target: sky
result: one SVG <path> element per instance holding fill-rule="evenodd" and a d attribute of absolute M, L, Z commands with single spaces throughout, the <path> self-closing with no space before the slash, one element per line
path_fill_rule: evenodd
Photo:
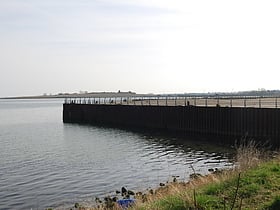
<path fill-rule="evenodd" d="M 253 90 L 263 88 L 271 90 L 280 88 L 279 78 L 280 66 L 280 0 L 236 0 L 232 1 L 220 0 L 198 0 L 194 1 L 182 0 L 38 0 L 0 0 L 0 97 L 50 94 L 85 91 L 93 92 L 104 91 L 133 91 L 139 93 L 170 93 L 215 92 Z"/>

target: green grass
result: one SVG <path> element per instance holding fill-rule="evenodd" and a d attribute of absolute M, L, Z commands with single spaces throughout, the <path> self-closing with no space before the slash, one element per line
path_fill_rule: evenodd
<path fill-rule="evenodd" d="M 239 184 L 239 188 L 236 194 L 236 190 L 238 181 L 237 175 L 224 182 L 217 184 L 211 184 L 200 190 L 200 194 L 211 196 L 211 199 L 216 199 L 223 203 L 226 207 L 226 209 L 231 208 L 234 199 L 235 194 L 236 196 L 235 209 L 241 205 L 243 209 L 264 209 L 266 204 L 270 202 L 273 198 L 273 196 L 280 195 L 280 166 L 278 162 L 269 162 L 261 164 L 261 165 L 243 172 L 240 177 Z M 203 201 L 200 205 L 208 207 Z M 209 206 L 214 208 L 216 206 Z"/>
<path fill-rule="evenodd" d="M 233 172 L 229 175 L 226 176 L 220 175 L 216 181 L 206 181 L 206 184 L 201 184 L 194 187 L 195 191 L 193 189 L 186 187 L 183 191 L 181 190 L 175 193 L 161 197 L 149 203 L 136 206 L 135 209 L 144 209 L 182 210 L 185 209 L 192 210 L 231 209 L 254 209 L 273 210 L 280 209 L 280 161 L 275 159 L 271 161 L 262 163 L 257 166 L 252 167 L 248 169 L 244 169 L 240 172 Z"/>
<path fill-rule="evenodd" d="M 280 208 L 280 195 L 279 195 L 275 197 L 272 202 L 268 204 L 268 205 L 264 207 L 264 209 L 269 210 L 279 210 Z"/>
<path fill-rule="evenodd" d="M 162 199 L 157 202 L 154 203 L 152 207 L 155 209 L 170 210 L 168 209 L 178 210 L 187 209 L 189 207 L 187 203 L 182 199 L 178 196 L 168 196 L 166 199 Z"/>

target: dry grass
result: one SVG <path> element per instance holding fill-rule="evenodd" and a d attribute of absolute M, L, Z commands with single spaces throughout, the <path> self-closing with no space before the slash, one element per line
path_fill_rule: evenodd
<path fill-rule="evenodd" d="M 258 144 L 254 141 L 251 140 L 249 141 L 242 140 L 236 147 L 237 154 L 236 155 L 236 163 L 237 167 L 234 169 L 239 169 L 237 170 L 242 171 L 256 166 L 267 159 L 267 152 Z"/>
<path fill-rule="evenodd" d="M 145 209 L 162 209 L 154 205 L 158 200 L 169 202 L 171 196 L 175 195 L 178 199 L 186 202 L 185 207 L 188 210 L 188 204 L 196 205 L 195 194 L 197 189 L 201 189 L 209 185 L 217 184 L 225 182 L 233 177 L 237 177 L 240 172 L 244 172 L 249 169 L 257 166 L 264 162 L 267 158 L 267 154 L 264 149 L 260 149 L 260 145 L 257 144 L 253 141 L 242 141 L 236 148 L 237 152 L 236 157 L 236 166 L 232 169 L 214 173 L 204 176 L 200 176 L 187 182 L 177 183 L 171 183 L 164 187 L 157 189 L 155 194 L 148 196 L 148 200 L 145 202 L 138 201 L 136 206 L 132 208 L 136 210 Z M 280 161 L 280 156 L 277 156 L 279 161 Z"/>
<path fill-rule="evenodd" d="M 149 210 L 156 209 L 161 209 L 161 207 L 157 207 L 153 205 L 156 201 L 162 200 L 166 202 L 170 202 L 170 196 L 176 195 L 177 198 L 186 202 L 186 206 L 187 208 L 187 204 L 193 204 L 195 201 L 194 194 L 196 193 L 196 189 L 202 188 L 210 183 L 218 183 L 222 182 L 230 177 L 235 172 L 231 170 L 229 171 L 224 171 L 220 173 L 214 173 L 204 176 L 200 176 L 187 182 L 169 183 L 167 186 L 163 187 L 157 189 L 153 195 L 149 194 L 148 197 L 147 201 L 143 202 L 139 198 L 137 204 L 131 209 L 138 210 L 145 209 Z"/>
<path fill-rule="evenodd" d="M 207 195 L 213 195 L 210 193 L 216 193 L 216 189 L 223 191 L 223 193 L 219 194 L 218 199 L 219 200 L 227 199 L 229 195 L 227 195 L 229 189 L 225 189 L 227 185 L 231 187 L 231 194 L 234 194 L 236 186 L 236 180 L 239 180 L 238 175 L 243 174 L 241 175 L 247 176 L 247 172 L 251 173 L 250 170 L 262 165 L 268 156 L 264 150 L 260 149 L 260 145 L 258 145 L 253 141 L 244 141 L 235 149 L 237 150 L 236 161 L 236 165 L 233 169 L 215 172 L 205 176 L 197 176 L 194 178 L 187 182 L 173 182 L 150 192 L 146 192 L 136 196 L 137 203 L 129 209 L 140 210 L 175 209 L 199 209 L 198 203 L 203 203 L 203 199 L 212 199 Z M 280 155 L 278 155 L 273 158 L 279 166 L 280 160 Z M 245 194 L 254 190 L 254 184 L 252 189 L 245 188 L 246 193 Z M 226 205 L 230 206 L 234 196 L 232 196 Z M 115 204 L 111 209 L 116 210 L 121 209 Z M 95 209 L 108 209 L 103 206 Z M 253 199 L 255 203 L 259 200 L 254 197 Z M 235 205 L 240 205 L 240 197 L 239 200 Z M 262 174 L 265 172 L 261 171 L 256 173 Z M 241 184 L 243 188 L 244 180 L 240 180 L 243 182 Z M 210 194 L 204 193 L 205 189 Z M 246 183 L 244 187 L 249 187 Z M 250 205 L 245 203 L 243 206 Z M 276 187 L 276 191 L 280 189 Z M 271 194 L 276 195 L 272 191 Z M 276 183 L 278 179 L 276 176 Z M 249 177 L 248 180 L 253 178 Z M 242 179 L 247 178 L 247 177 L 243 177 Z M 267 169 L 261 169 L 265 171 Z M 209 209 L 204 207 L 203 209 Z M 249 202 L 245 200 L 244 202 Z"/>

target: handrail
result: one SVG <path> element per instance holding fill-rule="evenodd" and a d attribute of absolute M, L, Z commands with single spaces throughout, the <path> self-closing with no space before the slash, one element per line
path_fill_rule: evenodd
<path fill-rule="evenodd" d="M 83 97 L 65 98 L 64 104 L 85 104 L 108 105 L 123 105 L 158 106 L 200 106 L 209 107 L 213 106 L 224 107 L 244 107 L 267 108 L 278 108 L 278 102 L 280 97 L 271 96 L 263 97 L 250 96 L 236 97 L 192 97 L 170 96 L 134 96 L 132 97 Z"/>

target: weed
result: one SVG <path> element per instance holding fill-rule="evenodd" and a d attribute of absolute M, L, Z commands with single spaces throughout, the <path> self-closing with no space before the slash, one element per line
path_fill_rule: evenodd
<path fill-rule="evenodd" d="M 271 171 L 274 172 L 280 172 L 280 165 L 276 165 L 272 167 L 271 166 Z"/>
<path fill-rule="evenodd" d="M 223 189 L 223 185 L 218 183 L 212 183 L 208 185 L 205 191 L 205 194 L 210 195 L 217 195 L 221 193 Z"/>
<path fill-rule="evenodd" d="M 280 196 L 276 196 L 272 202 L 272 203 L 263 209 L 267 210 L 279 210 L 280 208 Z"/>
<path fill-rule="evenodd" d="M 264 153 L 258 150 L 256 144 L 252 142 L 243 143 L 238 149 L 237 154 L 238 165 L 237 163 L 237 170 L 225 170 L 218 174 L 210 174 L 206 176 L 200 176 L 186 183 L 174 182 L 162 186 L 152 194 L 147 194 L 146 200 L 145 204 L 140 201 L 131 209 L 140 210 L 185 210 L 238 209 L 256 209 L 273 210 L 280 209 L 280 155 L 271 161 L 264 161 L 261 157 L 265 157 Z M 195 175 L 196 173 L 192 166 L 192 168 Z"/>
<path fill-rule="evenodd" d="M 243 186 L 239 193 L 239 196 L 243 198 L 249 198 L 256 194 L 257 194 L 260 189 L 259 185 L 252 183 L 251 184 Z"/>
<path fill-rule="evenodd" d="M 245 139 L 241 141 L 239 145 L 236 145 L 236 149 L 237 153 L 236 157 L 236 161 L 238 165 L 240 170 L 245 170 L 247 169 L 255 166 L 258 165 L 265 156 L 265 152 L 262 150 L 260 150 L 260 145 L 259 145 L 254 141 L 251 140 L 247 141 Z"/>
<path fill-rule="evenodd" d="M 154 207 L 151 209 L 157 209 L 168 210 L 172 209 L 173 210 L 184 210 L 190 207 L 184 200 L 177 196 L 169 196 L 165 198 L 160 200 L 159 201 L 154 203 L 155 204 L 151 206 Z"/>
<path fill-rule="evenodd" d="M 197 207 L 200 209 L 223 209 L 221 208 L 223 205 L 223 200 L 219 198 L 220 197 L 205 195 L 201 194 L 197 196 Z"/>

